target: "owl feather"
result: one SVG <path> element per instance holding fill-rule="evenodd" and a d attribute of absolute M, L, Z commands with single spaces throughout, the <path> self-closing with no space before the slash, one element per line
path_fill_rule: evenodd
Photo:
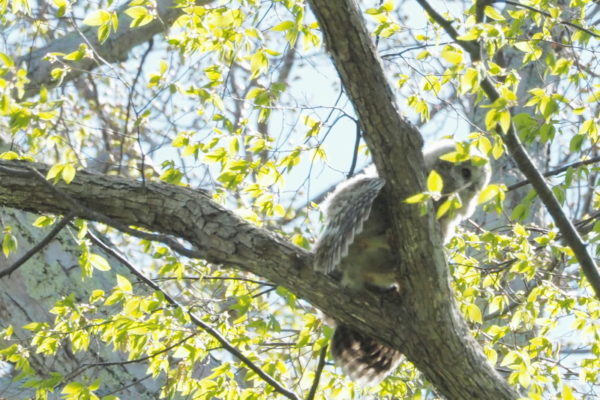
<path fill-rule="evenodd" d="M 395 286 L 397 256 L 391 247 L 393 243 L 389 234 L 391 229 L 385 196 L 381 195 L 385 181 L 378 176 L 374 167 L 368 167 L 365 172 L 339 184 L 325 202 L 326 226 L 315 248 L 315 270 L 334 276 L 341 276 L 342 285 L 351 289 L 380 288 L 386 289 Z M 427 175 L 434 169 L 443 179 L 443 191 L 440 198 L 434 201 L 434 211 L 452 196 L 456 197 L 460 206 L 438 219 L 444 242 L 448 240 L 458 223 L 471 216 L 474 211 L 479 193 L 487 185 L 491 173 L 489 164 L 484 162 L 484 157 L 475 150 L 470 153 L 476 157 L 463 159 L 459 162 L 451 162 L 439 157 L 457 150 L 457 144 L 451 141 L 442 141 L 423 152 Z M 364 384 L 375 384 L 392 372 L 401 360 L 401 352 L 386 346 L 344 324 L 337 324 L 332 340 L 331 349 L 332 355 L 337 364 L 353 379 Z"/>

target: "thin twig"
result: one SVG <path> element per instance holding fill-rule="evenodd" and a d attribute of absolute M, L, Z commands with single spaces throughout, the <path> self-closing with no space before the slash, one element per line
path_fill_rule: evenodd
<path fill-rule="evenodd" d="M 600 273 L 583 240 L 574 226 L 563 211 L 560 204 L 551 190 L 546 183 L 544 177 L 535 165 L 518 137 L 514 123 L 511 122 L 508 131 L 502 136 L 510 154 L 520 170 L 529 180 L 549 213 L 562 234 L 566 243 L 572 250 L 596 296 L 600 300 Z M 457 32 L 449 21 L 436 12 L 426 0 L 417 0 L 433 20 L 437 23 L 465 50 L 469 53 L 474 61 L 479 59 L 481 53 L 479 44 L 473 41 L 467 42 L 459 40 Z M 489 77 L 484 77 L 479 84 L 491 103 L 499 99 L 500 95 Z M 498 132 L 502 131 L 497 128 Z"/>
<path fill-rule="evenodd" d="M 395 53 L 391 53 L 383 54 L 380 57 L 383 59 L 390 59 L 398 57 L 402 57 L 402 55 L 408 52 L 425 48 L 430 47 L 436 47 L 444 45 L 446 45 L 454 43 L 454 41 L 448 41 L 450 42 L 445 42 L 427 43 L 406 48 L 400 51 Z"/>
<path fill-rule="evenodd" d="M 570 168 L 578 168 L 578 167 L 600 162 L 600 156 L 598 156 L 585 160 L 571 163 L 562 167 L 547 172 L 542 175 L 545 177 L 549 177 L 554 176 L 566 171 Z M 526 185 L 530 183 L 529 180 L 524 180 L 512 185 L 507 188 L 507 191 L 511 191 Z"/>
<path fill-rule="evenodd" d="M 509 0 L 493 0 L 490 2 L 497 3 L 504 3 L 518 7 L 524 8 L 531 11 L 546 16 L 544 17 L 553 18 L 551 14 L 547 12 L 528 5 Z M 596 38 L 600 38 L 600 34 L 598 34 L 588 29 L 581 26 L 565 20 L 560 19 L 557 21 L 561 24 L 569 26 L 586 33 Z"/>
<path fill-rule="evenodd" d="M 259 367 L 248 358 L 238 349 L 228 341 L 216 330 L 198 318 L 191 311 L 186 311 L 192 323 L 201 328 L 219 342 L 221 346 L 259 376 L 279 393 L 292 400 L 300 400 L 298 396 L 293 392 L 287 389 L 279 382 Z M 144 275 L 123 256 L 92 233 L 88 231 L 88 235 L 93 242 L 109 254 L 114 257 L 127 268 L 137 277 L 152 289 L 161 293 L 164 297 L 172 306 L 185 310 L 187 309 L 151 280 Z"/>
<path fill-rule="evenodd" d="M 124 150 L 124 145 L 128 135 L 128 128 L 132 106 L 135 87 L 141 74 L 146 59 L 153 47 L 153 39 L 151 38 L 148 43 L 148 46 L 146 50 L 143 54 L 140 61 L 136 75 L 129 89 L 128 101 L 126 109 L 126 116 L 124 124 L 124 133 L 121 140 L 119 150 L 119 162 L 117 172 L 120 175 L 123 162 Z M 145 181 L 144 166 L 144 157 L 143 150 L 140 145 L 141 159 L 141 173 L 142 181 Z M 138 135 L 138 144 L 139 142 L 139 133 Z M 137 111 L 135 111 L 137 118 Z"/>
<path fill-rule="evenodd" d="M 361 131 L 360 125 L 356 123 L 355 140 L 355 144 L 353 152 L 353 156 L 352 161 L 349 172 L 348 171 L 347 177 L 348 179 L 352 177 L 354 174 L 358 157 L 358 149 L 360 144 L 360 140 L 362 136 Z"/>
<path fill-rule="evenodd" d="M 315 376 L 309 393 L 306 400 L 313 400 L 316 394 L 319 384 L 323 369 L 324 369 L 326 356 L 328 348 L 328 346 L 326 345 L 322 347 L 320 352 L 318 364 L 315 372 Z"/>
<path fill-rule="evenodd" d="M 110 398 L 109 396 L 127 389 L 144 381 L 145 380 L 152 378 L 153 374 L 149 374 L 139 379 L 135 379 L 135 378 L 129 383 L 120 387 L 114 390 L 106 393 L 102 393 L 104 394 L 104 398 Z"/>
<path fill-rule="evenodd" d="M 161 354 L 165 353 L 174 348 L 186 342 L 193 337 L 197 335 L 197 332 L 194 332 L 181 340 L 177 342 L 172 344 L 165 348 L 152 354 L 139 358 L 131 360 L 121 361 L 108 362 L 90 363 L 85 363 L 80 366 L 76 369 L 65 376 L 64 380 L 70 380 L 79 375 L 86 370 L 93 367 L 107 367 L 116 365 L 121 366 L 129 364 L 140 363 L 148 360 Z"/>
<path fill-rule="evenodd" d="M 70 212 L 63 217 L 44 238 L 21 257 L 17 260 L 9 267 L 1 271 L 0 272 L 0 278 L 7 276 L 11 274 L 15 271 L 28 260 L 37 253 L 42 250 L 45 246 L 49 244 L 52 240 L 75 216 L 75 212 Z"/>

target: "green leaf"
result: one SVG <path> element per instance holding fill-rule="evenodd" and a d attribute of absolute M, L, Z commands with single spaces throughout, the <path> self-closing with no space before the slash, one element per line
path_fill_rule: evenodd
<path fill-rule="evenodd" d="M 91 253 L 89 256 L 89 262 L 91 263 L 92 267 L 98 270 L 103 271 L 107 271 L 111 269 L 110 265 L 106 259 L 102 256 L 97 254 Z"/>
<path fill-rule="evenodd" d="M 32 225 L 39 228 L 44 227 L 51 225 L 55 222 L 56 218 L 47 216 L 40 216 L 34 221 Z"/>
<path fill-rule="evenodd" d="M 88 387 L 90 389 L 88 390 L 94 391 L 98 390 L 100 387 L 101 380 L 102 379 L 98 378 Z"/>
<path fill-rule="evenodd" d="M 256 51 L 250 58 L 250 65 L 252 74 L 250 79 L 253 79 L 257 77 L 262 73 L 266 71 L 268 68 L 269 63 L 264 51 Z"/>
<path fill-rule="evenodd" d="M 6 257 L 8 257 L 11 252 L 17 250 L 18 244 L 16 237 L 11 234 L 10 232 L 6 232 L 4 235 L 2 245 L 2 249 L 5 256 Z"/>
<path fill-rule="evenodd" d="M 131 293 L 133 290 L 133 288 L 129 280 L 125 277 L 119 274 L 117 274 L 117 287 L 123 292 L 127 293 Z"/>
<path fill-rule="evenodd" d="M 466 309 L 467 313 L 467 316 L 470 321 L 477 323 L 483 323 L 483 320 L 481 311 L 479 307 L 475 304 L 468 304 Z"/>
<path fill-rule="evenodd" d="M 386 0 L 383 4 L 382 7 L 388 12 L 389 12 L 393 11 L 394 7 L 394 2 L 390 0 Z"/>
<path fill-rule="evenodd" d="M 502 15 L 501 13 L 491 6 L 486 6 L 484 10 L 484 14 L 488 17 L 494 20 L 499 21 L 504 21 L 505 19 Z"/>
<path fill-rule="evenodd" d="M 12 67 L 14 66 L 14 62 L 11 57 L 4 53 L 1 53 L 0 51 L 0 61 L 1 61 L 8 67 Z"/>
<path fill-rule="evenodd" d="M 434 193 L 441 193 L 443 188 L 443 180 L 441 176 L 434 170 L 432 170 L 429 174 L 428 178 L 427 179 L 427 188 L 429 192 Z"/>
<path fill-rule="evenodd" d="M 513 210 L 511 214 L 511 219 L 514 220 L 522 220 L 526 219 L 529 214 L 528 207 L 523 204 L 518 204 Z"/>
<path fill-rule="evenodd" d="M 271 30 L 276 31 L 283 31 L 291 29 L 295 27 L 296 27 L 296 23 L 292 21 L 288 20 L 280 23 L 272 28 L 271 29 Z"/>
<path fill-rule="evenodd" d="M 419 193 L 414 195 L 413 195 L 404 200 L 404 202 L 410 204 L 421 203 L 425 201 L 429 198 L 430 198 L 430 195 L 426 193 Z"/>
<path fill-rule="evenodd" d="M 110 21 L 111 17 L 111 13 L 105 10 L 96 10 L 90 14 L 84 19 L 83 24 L 90 26 L 100 26 L 106 24 Z"/>
<path fill-rule="evenodd" d="M 135 6 L 127 9 L 125 12 L 128 16 L 132 18 L 132 23 L 131 21 L 130 27 L 134 28 L 135 27 L 140 27 L 145 25 L 153 21 L 154 19 L 153 15 L 149 11 L 146 7 L 140 6 Z"/>
<path fill-rule="evenodd" d="M 533 53 L 536 49 L 531 42 L 532 41 L 519 41 L 521 42 L 516 42 L 514 45 L 517 49 L 525 53 Z"/>
<path fill-rule="evenodd" d="M 566 385 L 563 384 L 562 389 L 562 400 L 576 400 L 576 398 L 573 393 L 573 391 L 570 386 Z"/>
<path fill-rule="evenodd" d="M 438 219 L 438 220 L 446 214 L 450 210 L 452 205 L 452 201 L 449 199 L 445 201 L 438 207 L 436 214 L 436 219 Z"/>
<path fill-rule="evenodd" d="M 492 366 L 496 365 L 498 358 L 498 354 L 493 348 L 489 346 L 485 346 L 484 349 L 484 353 L 488 359 L 488 360 Z"/>
<path fill-rule="evenodd" d="M 70 164 L 64 164 L 64 166 L 61 172 L 61 176 L 65 183 L 70 184 L 74 178 L 76 173 L 76 169 Z"/>
<path fill-rule="evenodd" d="M 52 180 L 53 178 L 56 183 L 60 177 L 62 170 L 65 166 L 62 164 L 54 164 L 49 170 L 46 177 L 47 180 Z"/>
<path fill-rule="evenodd" d="M 101 25 L 98 29 L 98 39 L 100 43 L 104 43 L 109 36 L 110 32 L 110 26 L 107 24 L 103 25 Z"/>
<path fill-rule="evenodd" d="M 97 289 L 95 290 L 93 290 L 92 293 L 89 298 L 89 303 L 92 304 L 98 301 L 102 300 L 105 295 L 105 293 L 103 290 Z"/>
<path fill-rule="evenodd" d="M 511 116 L 510 111 L 506 110 L 499 113 L 499 121 L 502 131 L 506 133 L 510 128 L 511 120 Z"/>
<path fill-rule="evenodd" d="M 63 388 L 62 393 L 69 395 L 77 395 L 81 393 L 84 389 L 85 387 L 80 383 L 76 382 L 72 382 L 68 384 Z"/>
<path fill-rule="evenodd" d="M 491 184 L 482 190 L 479 196 L 478 200 L 478 204 L 482 204 L 487 202 L 493 199 L 499 195 L 501 193 L 503 193 L 499 186 L 494 184 Z"/>
<path fill-rule="evenodd" d="M 58 8 L 57 12 L 57 16 L 59 17 L 63 17 L 67 8 L 68 4 L 66 0 L 53 0 L 54 5 Z"/>
<path fill-rule="evenodd" d="M 531 383 L 531 376 L 527 370 L 521 370 L 518 375 L 519 384 L 525 388 L 529 387 Z"/>
<path fill-rule="evenodd" d="M 462 63 L 463 59 L 463 51 L 452 46 L 445 46 L 441 52 L 441 56 L 448 62 L 453 65 L 456 65 Z"/>

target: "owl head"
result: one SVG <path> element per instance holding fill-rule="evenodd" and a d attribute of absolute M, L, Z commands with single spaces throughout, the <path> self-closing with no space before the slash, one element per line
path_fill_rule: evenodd
<path fill-rule="evenodd" d="M 491 174 L 491 169 L 488 159 L 475 148 L 463 143 L 444 140 L 424 150 L 424 158 L 428 175 L 433 169 L 442 177 L 443 187 L 440 198 L 434 200 L 434 205 L 437 212 L 443 206 L 444 212 L 439 220 L 446 241 L 454 230 L 455 225 L 470 217 L 476 209 L 478 195 L 489 182 Z"/>

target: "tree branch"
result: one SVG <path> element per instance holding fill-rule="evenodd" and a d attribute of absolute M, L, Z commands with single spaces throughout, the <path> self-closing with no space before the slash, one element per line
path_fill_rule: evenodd
<path fill-rule="evenodd" d="M 187 241 L 193 245 L 197 254 L 208 262 L 240 267 L 285 287 L 343 323 L 354 326 L 362 332 L 404 352 L 438 387 L 454 399 L 476 399 L 483 393 L 492 394 L 495 399 L 513 398 L 511 390 L 488 364 L 460 318 L 454 303 L 451 299 L 446 273 L 443 280 L 429 276 L 432 272 L 432 254 L 443 249 L 424 246 L 410 246 L 411 251 L 418 251 L 421 262 L 409 265 L 410 270 L 400 283 L 405 289 L 402 298 L 396 295 L 384 296 L 368 292 L 358 293 L 342 289 L 338 283 L 311 269 L 312 257 L 310 253 L 267 231 L 254 226 L 213 202 L 203 193 L 186 188 L 162 183 L 146 183 L 114 176 L 106 176 L 79 170 L 69 185 L 59 181 L 54 188 L 83 206 L 78 209 L 78 217 L 92 220 L 99 216 L 105 216 L 122 227 L 134 226 Z M 46 175 L 48 166 L 19 161 L 0 160 L 0 205 L 41 213 L 67 214 L 73 208 L 31 172 L 31 167 Z M 417 237 L 417 228 L 425 225 L 422 218 L 412 230 Z M 445 359 L 439 360 L 441 353 L 445 353 Z"/>
<path fill-rule="evenodd" d="M 600 155 L 586 160 L 574 162 L 555 169 L 548 171 L 543 174 L 544 177 L 549 177 L 557 175 L 567 171 L 570 168 L 579 168 L 579 167 L 597 163 L 600 162 Z M 508 187 L 507 191 L 515 190 L 526 185 L 530 183 L 529 180 L 523 180 Z"/>
<path fill-rule="evenodd" d="M 388 200 L 391 221 L 393 226 L 394 242 L 389 245 L 396 249 L 398 262 L 396 279 L 400 287 L 399 319 L 395 320 L 395 336 L 403 337 L 398 347 L 427 377 L 445 397 L 456 399 L 474 399 L 478 398 L 513 399 L 519 397 L 516 391 L 507 384 L 488 363 L 478 344 L 474 342 L 451 294 L 448 273 L 438 227 L 431 215 L 426 219 L 419 217 L 418 208 L 405 204 L 402 200 L 415 193 L 423 191 L 424 167 L 421 150 L 422 138 L 418 131 L 400 116 L 395 103 L 395 99 L 356 2 L 351 0 L 311 0 L 310 4 L 322 30 L 326 44 L 348 95 L 353 103 L 378 170 L 386 180 L 385 195 Z M 342 309 L 331 315 L 338 319 L 348 310 Z M 364 333 L 372 335 L 360 325 L 352 325 Z"/>
<path fill-rule="evenodd" d="M 97 38 L 97 27 L 84 26 L 79 32 L 73 32 L 50 43 L 42 48 L 33 51 L 17 59 L 17 65 L 23 63 L 27 65 L 28 73 L 27 77 L 30 81 L 25 87 L 25 97 L 30 97 L 37 94 L 42 85 L 49 87 L 55 86 L 58 82 L 54 81 L 51 75 L 52 70 L 67 65 L 72 67 L 61 83 L 69 81 L 102 65 L 97 59 L 85 58 L 75 62 L 64 60 L 43 60 L 48 53 L 63 53 L 68 54 L 79 49 L 80 45 L 85 43 L 92 46 L 96 57 L 101 58 L 104 62 L 113 63 L 125 61 L 133 48 L 140 44 L 148 41 L 155 35 L 168 29 L 183 12 L 182 8 L 176 7 L 178 0 L 162 0 L 157 2 L 157 18 L 148 24 L 138 28 L 130 29 L 132 18 L 123 12 L 131 6 L 127 3 L 116 10 L 119 22 L 118 30 L 110 35 L 106 41 L 100 44 Z M 196 0 L 196 5 L 208 5 L 214 0 Z"/>
<path fill-rule="evenodd" d="M 52 229 L 42 240 L 16 261 L 9 267 L 5 269 L 0 271 L 0 279 L 11 274 L 19 268 L 24 263 L 50 243 L 55 236 L 71 221 L 76 214 L 72 212 L 67 213 Z"/>
<path fill-rule="evenodd" d="M 315 376 L 308 395 L 307 394 L 306 400 L 314 400 L 319 384 L 323 369 L 324 369 L 327 352 L 329 346 L 324 345 L 321 350 L 319 356 L 318 364 L 314 374 Z"/>
<path fill-rule="evenodd" d="M 505 3 L 513 6 L 518 7 L 524 8 L 528 10 L 545 16 L 549 18 L 555 18 L 549 13 L 531 6 L 514 1 L 508 0 L 491 0 L 490 3 Z M 596 38 L 600 38 L 600 34 L 593 31 L 577 24 L 575 24 L 566 20 L 559 19 L 558 22 L 561 24 L 572 27 L 576 29 L 586 33 L 591 36 Z"/>
<path fill-rule="evenodd" d="M 519 138 L 511 118 L 511 123 L 507 132 L 502 136 L 508 151 L 520 170 L 532 185 L 563 236 L 566 243 L 572 250 L 596 296 L 600 300 L 600 273 L 583 240 L 574 226 L 564 212 L 560 204 L 547 184 L 543 176 L 533 162 Z M 446 20 L 434 11 L 430 13 L 431 6 L 424 0 L 417 0 L 435 21 L 452 37 L 456 38 L 456 31 Z M 501 97 L 489 77 L 485 77 L 479 84 L 491 103 L 492 103 Z M 463 43 L 457 40 L 456 42 L 473 56 L 475 54 L 475 59 L 480 56 L 479 45 L 474 42 L 465 47 Z M 473 45 L 477 47 L 474 52 Z"/>
<path fill-rule="evenodd" d="M 96 245 L 100 247 L 109 254 L 114 257 L 150 288 L 163 294 L 168 303 L 175 307 L 186 311 L 192 323 L 206 332 L 220 343 L 223 348 L 254 372 L 279 393 L 292 400 L 300 400 L 298 396 L 293 392 L 288 390 L 279 382 L 259 367 L 242 353 L 238 348 L 233 345 L 215 329 L 203 321 L 181 304 L 173 297 L 144 275 L 123 256 L 90 232 L 88 232 L 88 235 Z M 174 347 L 181 343 L 177 343 L 169 347 Z M 194 335 L 190 335 L 184 340 L 187 340 Z M 155 355 L 145 357 L 149 359 Z"/>

